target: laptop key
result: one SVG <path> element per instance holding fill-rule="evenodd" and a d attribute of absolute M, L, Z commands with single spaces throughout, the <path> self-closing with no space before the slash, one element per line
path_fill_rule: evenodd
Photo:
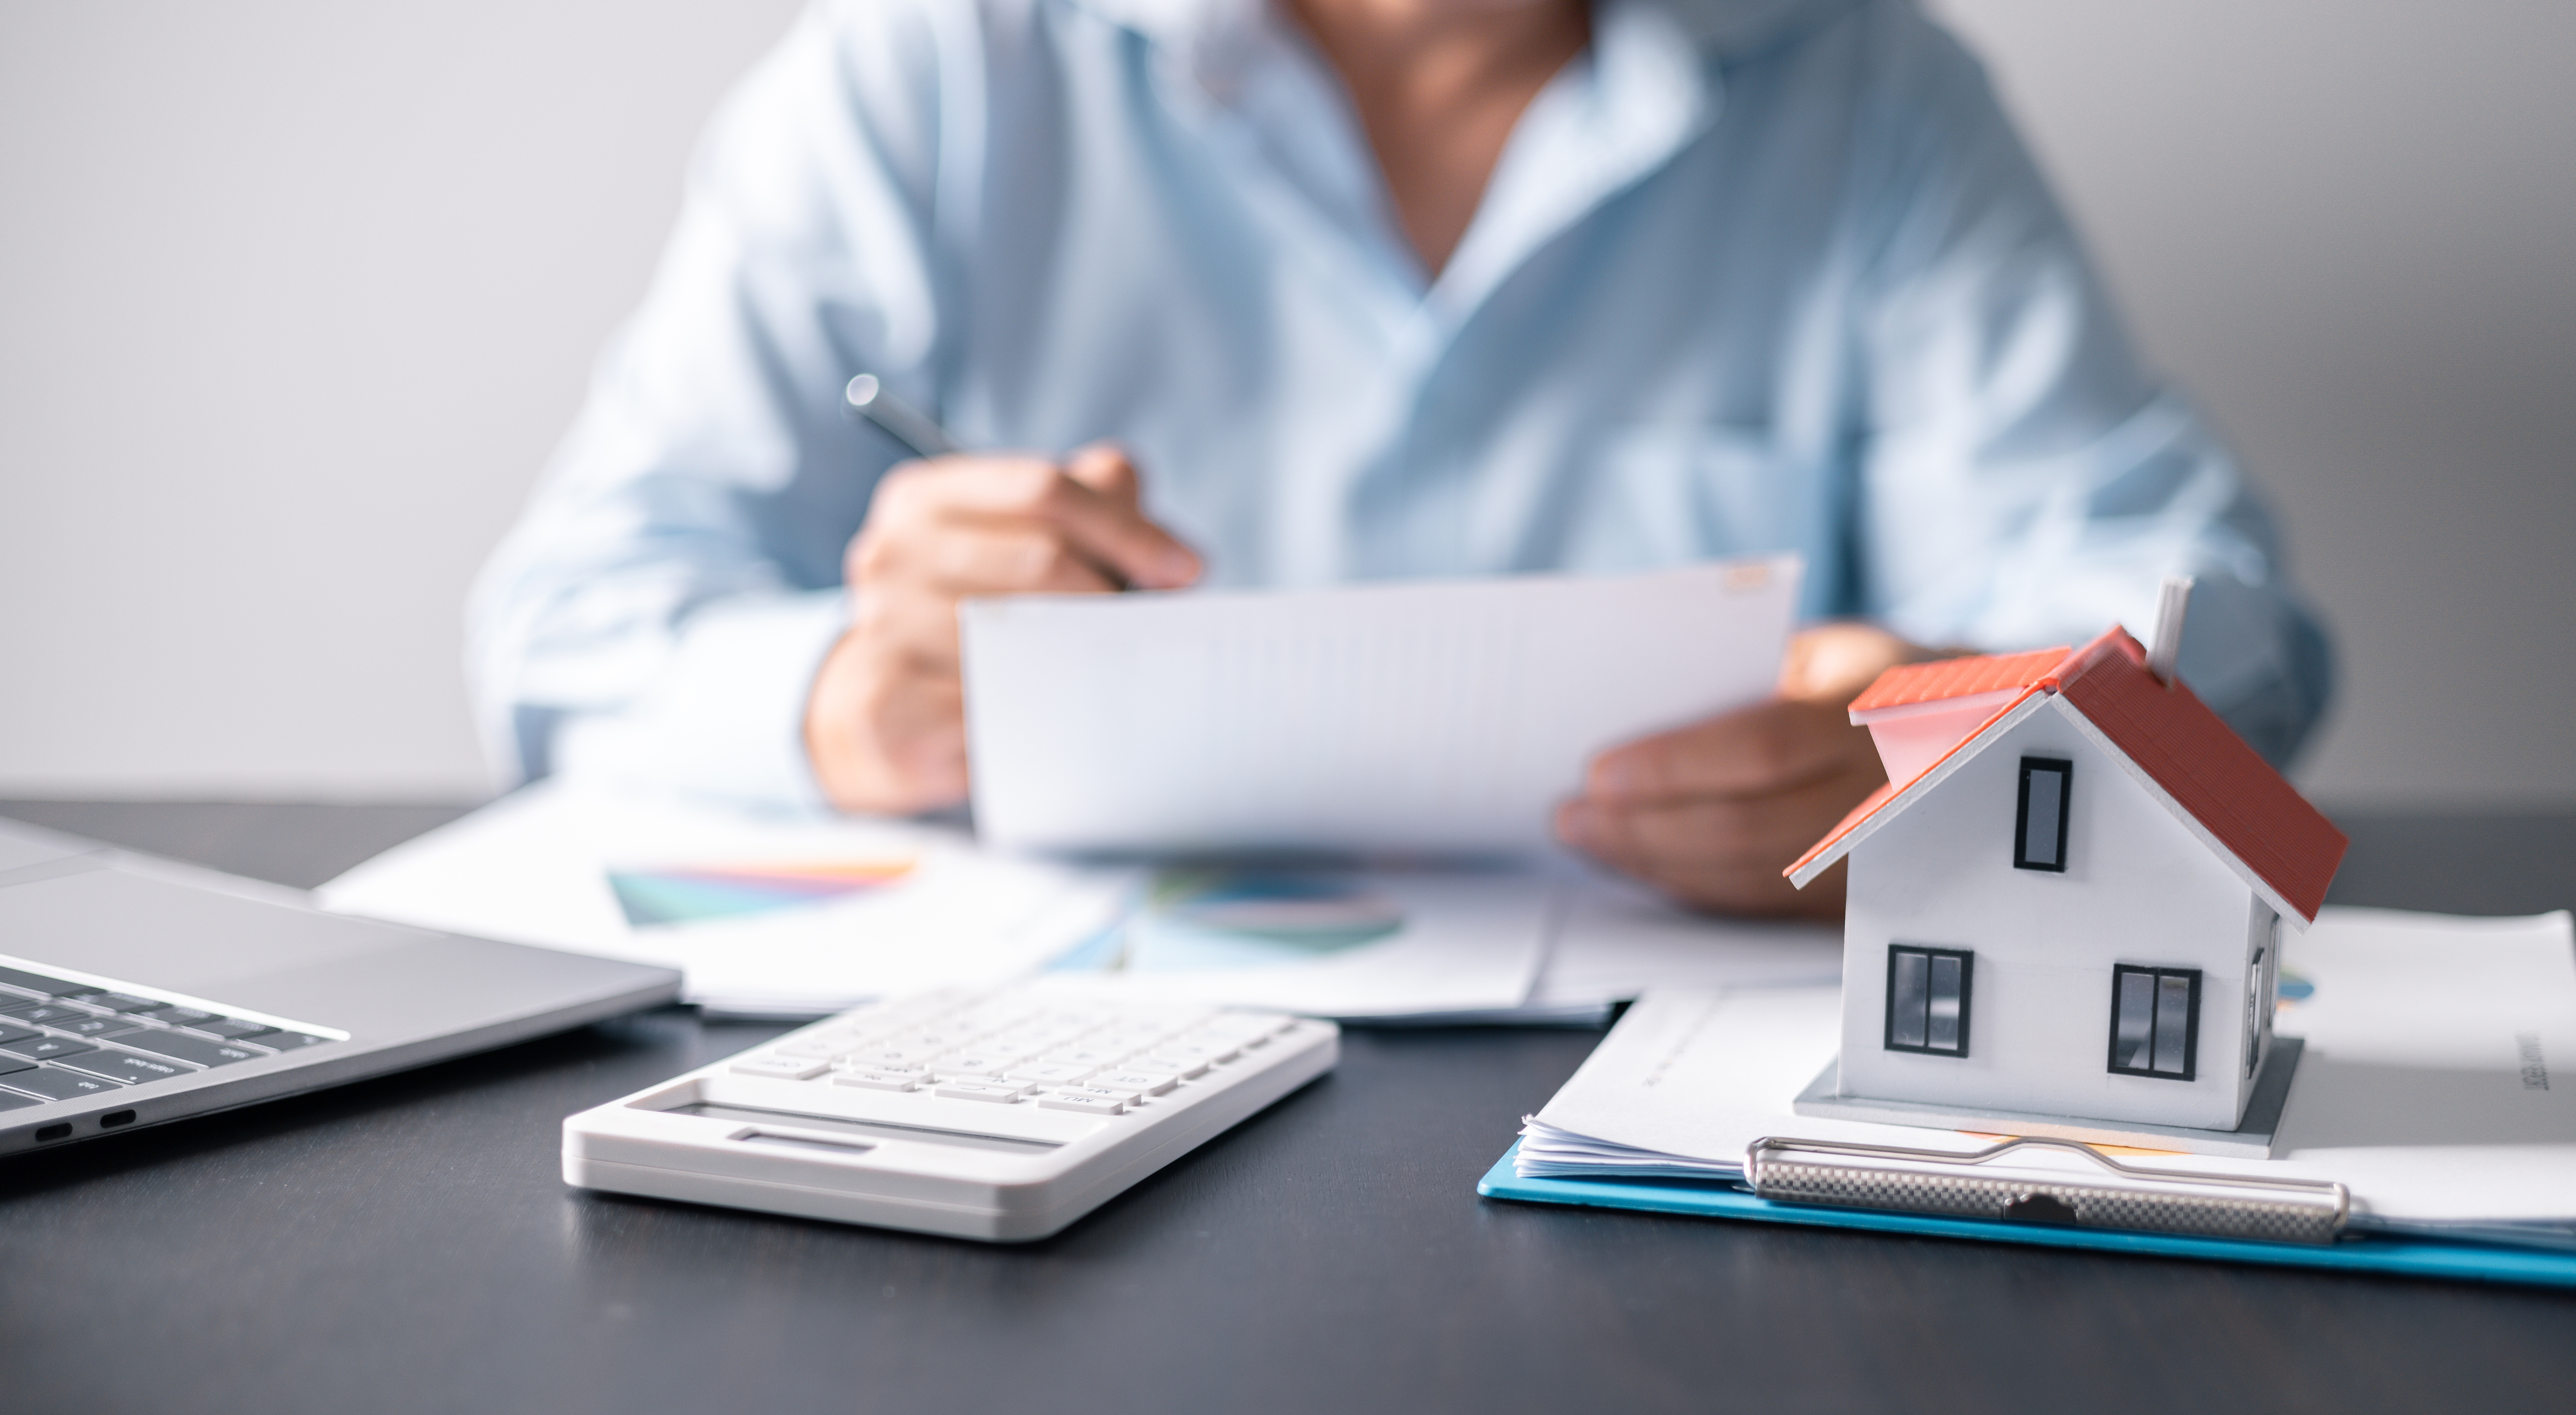
<path fill-rule="evenodd" d="M 6 1022 L 0 1022 L 0 1045 L 5 1045 L 10 1042 L 35 1038 L 41 1035 L 34 1030 L 13 1025 Z"/>
<path fill-rule="evenodd" d="M 61 1100 L 112 1092 L 122 1088 L 120 1083 L 53 1067 L 42 1067 L 0 1076 L 0 1086 L 34 1094 L 48 1100 Z"/>
<path fill-rule="evenodd" d="M 32 1061 L 43 1061 L 79 1055 L 97 1049 L 89 1043 L 53 1036 L 31 1036 L 26 1039 L 0 1043 L 0 1053 Z"/>
<path fill-rule="evenodd" d="M 109 1009 L 119 1012 L 141 1012 L 168 1005 L 161 1000 L 97 989 L 85 989 L 70 996 L 87 1005 Z"/>
<path fill-rule="evenodd" d="M 250 1060 L 270 1054 L 245 1044 L 213 1041 L 156 1029 L 139 1028 L 109 1037 L 119 1047 L 209 1067 Z"/>
<path fill-rule="evenodd" d="M 105 1016 L 86 1016 L 49 1022 L 45 1024 L 59 1031 L 86 1038 L 92 1038 L 108 1033 L 132 1029 L 134 1025 L 129 1017 L 109 1015 Z"/>
<path fill-rule="evenodd" d="M 174 1025 L 191 1026 L 218 1019 L 219 1014 L 181 1006 L 167 1006 L 143 1012 L 137 1015 Z"/>
<path fill-rule="evenodd" d="M 0 1111 L 4 1111 L 19 1108 L 44 1104 L 40 1099 L 0 1090 Z"/>
<path fill-rule="evenodd" d="M 37 1063 L 3 1055 L 0 1055 L 0 1075 L 34 1068 Z"/>
<path fill-rule="evenodd" d="M 265 1024 L 228 1018 L 221 1018 L 216 1020 L 185 1023 L 195 1030 L 229 1039 L 245 1039 L 274 1029 Z"/>
<path fill-rule="evenodd" d="M 274 1050 L 289 1051 L 326 1044 L 328 1038 L 286 1030 L 272 1030 L 240 1036 L 236 1039 Z"/>
<path fill-rule="evenodd" d="M 61 1063 L 69 1069 L 130 1084 L 137 1084 L 195 1074 L 196 1069 L 171 1060 L 120 1051 L 99 1049 Z"/>
<path fill-rule="evenodd" d="M 64 980 L 0 966 L 0 983 L 48 996 L 60 996 L 82 990 L 84 986 Z"/>
<path fill-rule="evenodd" d="M 0 1017 L 47 1026 L 61 1026 L 67 1022 L 94 1017 L 99 1015 L 88 1010 L 57 1003 L 39 1003 L 31 1002 L 0 1009 Z"/>

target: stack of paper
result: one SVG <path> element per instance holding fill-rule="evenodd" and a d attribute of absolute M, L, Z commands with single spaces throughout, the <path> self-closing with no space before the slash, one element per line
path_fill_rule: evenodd
<path fill-rule="evenodd" d="M 2524 919 L 2466 919 L 2371 910 L 2328 909 L 2310 931 L 2285 945 L 2285 961 L 2300 986 L 2287 989 L 2277 1031 L 2306 1038 L 2272 1161 L 2157 1154 L 2156 1168 L 2340 1181 L 2353 1191 L 2357 1228 L 2576 1245 L 2576 1087 L 2550 1076 L 2552 1058 L 2576 1057 L 2576 935 L 2565 912 Z M 1839 1031 L 1838 989 L 1808 988 L 1755 993 L 1658 988 L 1632 1008 L 1573 1079 L 1525 1127 L 1517 1168 L 1524 1177 L 1633 1175 L 1738 1178 L 1751 1142 L 1769 1136 L 1971 1151 L 1992 1143 L 1982 1135 L 1795 1116 L 1791 1100 L 1835 1055 Z"/>
<path fill-rule="evenodd" d="M 945 986 L 989 984 L 1047 969 L 1067 974 L 1072 986 L 1355 1019 L 1600 1024 L 1614 1005 L 1659 982 L 1747 988 L 1834 980 L 1840 967 L 1836 932 L 1819 926 L 1734 924 L 1686 914 L 1643 890 L 1556 860 L 1507 867 L 1082 866 L 987 851 L 958 829 L 897 822 L 770 818 L 703 804 L 543 785 L 521 792 L 360 866 L 320 891 L 327 907 L 434 928 L 664 964 L 684 970 L 686 998 L 724 1012 L 786 1017 L 823 1015 L 877 997 Z"/>

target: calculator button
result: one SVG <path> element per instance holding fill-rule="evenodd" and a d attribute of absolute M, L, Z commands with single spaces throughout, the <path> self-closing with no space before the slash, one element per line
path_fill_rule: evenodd
<path fill-rule="evenodd" d="M 1138 1071 L 1169 1074 L 1181 1080 L 1195 1079 L 1206 1074 L 1207 1064 L 1197 1059 L 1158 1051 L 1134 1059 L 1131 1064 Z"/>
<path fill-rule="evenodd" d="M 1091 1084 L 1106 1089 L 1134 1092 L 1141 1095 L 1160 1095 L 1173 1089 L 1179 1079 L 1175 1076 L 1142 1071 L 1119 1071 L 1094 1078 Z"/>
<path fill-rule="evenodd" d="M 732 1073 L 774 1079 L 805 1080 L 821 1074 L 828 1069 L 828 1063 L 820 1059 L 771 1055 L 735 1061 L 728 1068 Z"/>
<path fill-rule="evenodd" d="M 1104 1115 L 1118 1115 L 1124 1110 L 1124 1102 L 1116 1098 L 1076 1094 L 1059 1091 L 1042 1096 L 1038 1102 L 1040 1108 Z"/>
<path fill-rule="evenodd" d="M 1026 1091 L 1025 1087 L 1010 1083 L 956 1081 L 937 1084 L 934 1094 L 941 1097 L 1001 1103 L 1015 1102 Z"/>
<path fill-rule="evenodd" d="M 896 1092 L 915 1091 L 922 1082 L 920 1076 L 876 1071 L 843 1071 L 831 1077 L 834 1084 L 863 1089 Z"/>
<path fill-rule="evenodd" d="M 1222 1064 L 1236 1060 L 1241 1054 L 1240 1045 L 1230 1040 L 1199 1033 L 1166 1042 L 1156 1048 L 1157 1054 L 1194 1057 L 1211 1065 Z"/>
<path fill-rule="evenodd" d="M 939 1053 L 931 1049 L 916 1047 L 860 1047 L 841 1054 L 841 1060 L 854 1064 L 862 1064 L 880 1068 L 913 1067 L 921 1066 Z"/>
<path fill-rule="evenodd" d="M 1003 1053 L 979 1051 L 953 1054 L 933 1060 L 929 1068 L 935 1076 L 999 1076 L 1021 1057 Z"/>
<path fill-rule="evenodd" d="M 1062 1049 L 1045 1055 L 1040 1060 L 1050 1063 L 1097 1068 L 1114 1064 L 1124 1058 L 1129 1053 L 1120 1051 L 1111 1051 L 1092 1044 Z"/>
<path fill-rule="evenodd" d="M 1056 1063 L 1029 1063 L 1011 1068 L 1005 1073 L 1011 1079 L 1048 1086 L 1070 1085 L 1082 1081 L 1094 1068 Z"/>

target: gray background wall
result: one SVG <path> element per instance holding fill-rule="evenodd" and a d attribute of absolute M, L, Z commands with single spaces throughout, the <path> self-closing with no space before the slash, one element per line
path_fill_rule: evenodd
<path fill-rule="evenodd" d="M 0 0 L 0 794 L 470 798 L 487 789 L 456 674 L 462 590 L 574 410 L 590 355 L 639 292 L 672 212 L 688 142 L 720 90 L 786 23 L 788 0 L 453 0 L 444 6 L 352 6 L 308 0 Z M 2089 233 L 2151 352 L 2219 418 L 2286 515 L 2302 576 L 2337 630 L 2347 671 L 2340 709 L 2301 775 L 2330 804 L 2576 803 L 2576 751 L 2556 725 L 2576 693 L 2576 558 L 2576 93 L 2554 61 L 2576 47 L 2576 7 L 2539 0 L 1952 0 L 1942 7 L 1983 50 Z"/>

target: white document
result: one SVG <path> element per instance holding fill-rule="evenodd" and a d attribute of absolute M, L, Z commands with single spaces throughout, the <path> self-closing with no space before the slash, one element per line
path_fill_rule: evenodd
<path fill-rule="evenodd" d="M 1527 996 L 1544 958 L 1561 882 L 1535 869 L 1491 870 L 1212 868 L 1169 869 L 1158 876 L 1087 971 L 1062 973 L 1052 980 L 1072 990 L 1109 990 L 1123 998 L 1180 1001 L 1270 1009 L 1337 1018 L 1417 1017 L 1518 1008 Z"/>
<path fill-rule="evenodd" d="M 1550 953 L 1527 1005 L 1535 1010 L 1630 1001 L 1653 987 L 1732 989 L 1837 985 L 1842 971 L 1841 928 L 1827 924 L 1720 919 L 1694 913 L 1633 882 L 1584 869 L 1568 880 Z"/>
<path fill-rule="evenodd" d="M 825 1015 L 876 997 L 946 986 L 982 986 L 1022 976 L 1115 924 L 1133 892 L 1137 874 L 995 855 L 958 830 L 909 823 L 764 817 L 652 797 L 630 797 L 542 783 L 366 862 L 321 889 L 325 907 L 427 927 L 677 967 L 685 973 L 684 998 L 724 1010 L 786 1016 Z"/>
<path fill-rule="evenodd" d="M 2559 1242 L 2576 1235 L 2576 1022 L 2576 940 L 2565 912 L 2524 919 L 2472 919 L 2330 907 L 2307 934 L 2285 941 L 2285 977 L 2308 995 L 2286 1003 L 2275 1027 L 2308 1042 L 2285 1108 L 2278 1159 L 2155 1154 L 2154 1168 L 2336 1180 L 2352 1189 L 2357 1225 L 2410 1231 L 2515 1234 Z M 1735 992 L 1678 989 L 1648 993 L 1524 1132 L 1524 1173 L 1737 1173 L 1753 1139 L 1775 1136 L 1971 1151 L 1991 1141 L 1957 1132 L 1796 1116 L 1791 1101 L 1834 1056 L 1839 1030 L 1838 988 Z"/>
<path fill-rule="evenodd" d="M 976 819 L 985 838 L 1004 847 L 1086 851 L 1195 852 L 1274 848 L 1518 851 L 1546 844 L 1552 805 L 1576 792 L 1585 761 L 1614 744 L 1757 701 L 1773 691 L 1797 599 L 1798 560 L 1782 556 L 1633 576 L 1388 584 L 1289 592 L 1042 596 L 970 601 L 961 610 Z"/>

